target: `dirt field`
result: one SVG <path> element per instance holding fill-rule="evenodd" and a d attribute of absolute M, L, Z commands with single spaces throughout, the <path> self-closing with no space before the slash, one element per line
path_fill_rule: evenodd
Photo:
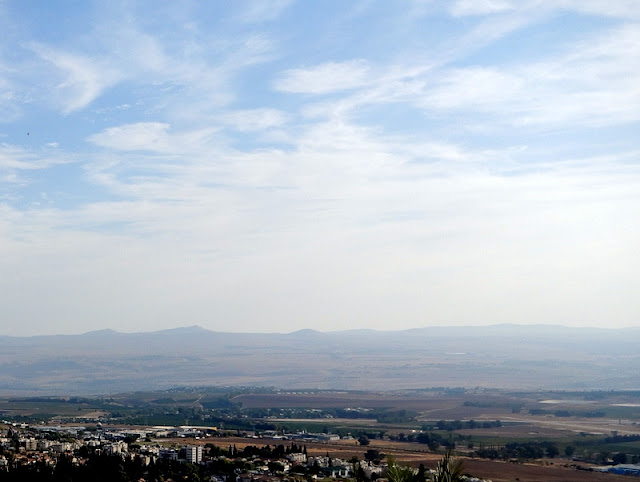
<path fill-rule="evenodd" d="M 614 405 L 633 405 L 637 398 L 617 394 L 598 402 L 544 399 L 540 395 L 534 392 L 515 396 L 496 394 L 468 394 L 463 397 L 443 395 L 436 392 L 404 393 L 398 392 L 311 392 L 290 392 L 275 394 L 243 394 L 232 399 L 248 408 L 270 408 L 287 407 L 292 408 L 355 407 L 396 410 L 411 410 L 419 413 L 418 423 L 436 420 L 463 420 L 517 422 L 500 428 L 465 430 L 459 432 L 468 435 L 524 438 L 560 438 L 581 433 L 608 436 L 615 432 L 622 436 L 640 434 L 640 424 L 634 419 L 602 418 L 558 417 L 551 414 L 541 415 L 529 415 L 526 409 L 519 413 L 513 413 L 512 405 L 519 403 L 535 408 L 542 406 L 549 410 L 583 408 L 587 405 L 591 411 Z M 315 421 L 331 425 L 336 424 L 337 420 L 324 419 Z M 363 421 L 354 420 L 343 421 L 352 425 L 364 425 Z M 371 427 L 390 428 L 371 421 L 366 424 Z"/>
<path fill-rule="evenodd" d="M 634 480 L 626 476 L 584 471 L 579 471 L 574 468 L 568 468 L 558 464 L 542 466 L 538 465 L 520 464 L 469 459 L 464 459 L 465 472 L 485 479 L 489 479 L 493 482 L 510 482 L 518 480 L 524 482 L 620 482 Z"/>
<path fill-rule="evenodd" d="M 513 421 L 526 422 L 542 429 L 577 433 L 584 432 L 584 433 L 610 435 L 612 431 L 617 431 L 618 434 L 625 435 L 640 434 L 640 425 L 632 421 L 626 420 L 597 419 L 589 418 L 576 418 L 540 417 L 529 416 L 523 417 L 504 417 L 502 421 Z"/>

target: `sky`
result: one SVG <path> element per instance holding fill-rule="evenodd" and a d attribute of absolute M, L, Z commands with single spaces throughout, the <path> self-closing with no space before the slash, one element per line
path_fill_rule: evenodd
<path fill-rule="evenodd" d="M 431 326 L 512 323 L 614 328 L 640 325 L 640 10 L 637 0 L 500 0 L 296 1 L 284 0 L 32 2 L 0 0 L 0 334 L 16 336 L 84 332 L 108 328 L 124 332 L 152 331 L 196 324 L 211 330 L 242 332 L 288 332 L 308 328 L 325 331 L 355 328 L 394 330 Z"/>

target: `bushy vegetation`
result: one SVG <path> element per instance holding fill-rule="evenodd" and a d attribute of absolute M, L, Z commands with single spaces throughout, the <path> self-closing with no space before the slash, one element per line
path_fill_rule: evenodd
<path fill-rule="evenodd" d="M 542 442 L 514 442 L 503 445 L 505 446 L 480 448 L 475 452 L 476 456 L 493 459 L 501 459 L 505 460 L 514 459 L 537 459 L 545 457 L 553 458 L 560 454 L 558 447 L 552 442 L 544 441 Z"/>

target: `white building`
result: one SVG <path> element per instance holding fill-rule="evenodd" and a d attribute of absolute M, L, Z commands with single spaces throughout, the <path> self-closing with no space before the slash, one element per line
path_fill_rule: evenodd
<path fill-rule="evenodd" d="M 202 446 L 198 445 L 199 446 L 186 446 L 186 460 L 191 463 L 198 464 L 202 461 Z"/>
<path fill-rule="evenodd" d="M 287 459 L 292 462 L 296 462 L 303 463 L 307 462 L 307 455 L 303 453 L 293 453 L 286 456 Z"/>
<path fill-rule="evenodd" d="M 103 449 L 104 449 L 106 453 L 110 454 L 114 454 L 125 453 L 128 451 L 128 447 L 127 443 L 120 441 L 116 441 L 118 442 L 109 443 L 104 445 Z"/>

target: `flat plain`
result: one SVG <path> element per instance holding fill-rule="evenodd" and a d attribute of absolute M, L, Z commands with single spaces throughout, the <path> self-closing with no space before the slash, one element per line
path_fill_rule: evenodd
<path fill-rule="evenodd" d="M 8 397 L 0 400 L 0 416 L 28 419 L 36 423 L 94 427 L 98 420 L 109 426 L 132 428 L 157 424 L 206 426 L 217 427 L 218 435 L 197 440 L 190 439 L 189 444 L 213 444 L 225 449 L 232 444 L 240 448 L 250 445 L 273 445 L 290 443 L 267 433 L 320 432 L 339 433 L 346 437 L 340 440 L 322 443 L 304 440 L 310 455 L 326 455 L 347 460 L 353 457 L 364 458 L 366 451 L 372 449 L 395 457 L 400 463 L 415 466 L 422 464 L 432 469 L 443 454 L 444 446 L 434 448 L 419 442 L 421 433 L 452 443 L 468 474 L 498 482 L 515 481 L 607 481 L 630 480 L 626 477 L 594 472 L 593 468 L 610 462 L 612 456 L 623 452 L 629 461 L 640 456 L 640 391 L 507 391 L 503 390 L 444 388 L 380 391 L 244 389 L 234 388 L 188 388 L 149 392 L 131 392 L 99 397 Z M 556 454 L 531 458 L 485 459 L 477 453 L 484 448 L 500 449 L 510 444 L 556 447 Z M 153 440 L 164 445 L 180 445 L 185 443 L 185 438 Z M 369 437 L 367 445 L 362 445 L 358 438 L 364 435 Z M 570 446 L 572 450 L 571 457 L 565 454 Z M 216 420 L 217 414 L 226 414 Z"/>

